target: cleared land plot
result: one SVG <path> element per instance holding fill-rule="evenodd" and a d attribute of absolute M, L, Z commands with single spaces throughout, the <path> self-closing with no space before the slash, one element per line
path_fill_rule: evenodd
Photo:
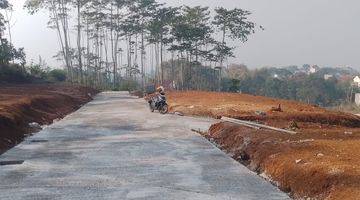
<path fill-rule="evenodd" d="M 360 118 L 354 115 L 326 110 L 318 107 L 297 102 L 240 94 L 220 93 L 192 91 L 188 92 L 172 92 L 167 94 L 172 112 L 181 112 L 186 115 L 206 116 L 215 117 L 225 116 L 245 120 L 255 121 L 280 128 L 295 129 L 299 134 L 293 135 L 267 130 L 258 130 L 225 122 L 219 123 L 212 126 L 208 133 L 204 133 L 205 137 L 217 143 L 219 147 L 230 154 L 235 159 L 241 162 L 252 170 L 257 172 L 279 186 L 282 190 L 290 193 L 294 198 L 313 197 L 319 199 L 357 199 L 360 195 L 360 156 L 357 152 L 360 148 Z M 279 103 L 281 108 L 279 113 Z"/>

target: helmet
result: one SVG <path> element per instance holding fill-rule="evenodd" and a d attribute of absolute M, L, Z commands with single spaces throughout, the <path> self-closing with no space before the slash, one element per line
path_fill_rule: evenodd
<path fill-rule="evenodd" d="M 157 88 L 156 91 L 160 93 L 165 93 L 165 90 L 163 86 L 161 86 Z"/>

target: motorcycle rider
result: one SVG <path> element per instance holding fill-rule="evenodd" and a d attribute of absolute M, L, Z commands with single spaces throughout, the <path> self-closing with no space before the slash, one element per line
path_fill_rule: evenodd
<path fill-rule="evenodd" d="M 156 91 L 157 95 L 156 93 L 156 101 L 155 101 L 156 103 L 162 101 L 162 100 L 166 101 L 165 92 L 165 90 L 163 86 L 161 86 L 157 88 Z"/>
<path fill-rule="evenodd" d="M 168 111 L 168 106 L 166 102 L 165 91 L 164 87 L 161 86 L 157 88 L 155 93 L 148 98 L 149 99 L 148 101 L 150 108 L 151 112 L 154 112 L 154 110 L 160 110 L 158 111 L 162 114 L 166 114 Z"/>

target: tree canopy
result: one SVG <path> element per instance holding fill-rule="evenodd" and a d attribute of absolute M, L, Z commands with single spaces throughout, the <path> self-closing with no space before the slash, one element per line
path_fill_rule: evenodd
<path fill-rule="evenodd" d="M 111 85 L 115 88 L 121 81 L 130 81 L 141 82 L 142 88 L 146 84 L 153 81 L 159 84 L 170 81 L 179 80 L 176 84 L 183 88 L 189 88 L 193 87 L 189 81 L 192 76 L 200 75 L 192 73 L 193 68 L 201 66 L 214 70 L 215 67 L 221 67 L 226 59 L 234 56 L 235 45 L 231 46 L 226 42 L 227 38 L 245 43 L 248 36 L 254 33 L 257 26 L 247 18 L 252 14 L 242 9 L 228 10 L 224 8 L 219 8 L 212 10 L 207 7 L 194 6 L 171 7 L 153 0 L 61 0 L 57 1 L 49 0 L 27 0 L 25 6 L 32 15 L 42 9 L 49 11 L 49 27 L 55 30 L 59 39 L 59 54 L 68 73 L 69 81 L 82 83 L 101 87 Z M 175 61 L 186 61 L 181 64 L 179 74 L 174 74 L 176 70 L 172 69 L 172 75 L 181 77 L 180 79 L 166 76 L 166 70 L 163 64 L 170 59 L 174 69 Z M 225 31 L 222 39 L 217 36 Z M 75 29 L 76 35 L 71 33 Z M 76 24 L 74 28 L 70 26 Z"/>

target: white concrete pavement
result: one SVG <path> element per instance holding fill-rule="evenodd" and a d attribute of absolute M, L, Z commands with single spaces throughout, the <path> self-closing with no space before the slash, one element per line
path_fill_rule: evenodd
<path fill-rule="evenodd" d="M 202 137 L 191 131 L 193 129 L 207 130 L 213 120 L 169 115 L 161 115 L 157 113 L 150 113 L 144 100 L 133 97 L 123 92 L 100 93 L 95 99 L 74 113 L 46 128 L 34 136 L 27 138 L 24 142 L 0 156 L 0 163 L 4 161 L 21 161 L 14 165 L 0 165 L 0 200 L 31 199 L 61 199 L 65 200 L 76 199 L 144 199 L 148 200 L 175 199 L 224 200 L 229 199 L 267 199 L 289 199 L 289 197 L 245 167 L 233 160 Z"/>

